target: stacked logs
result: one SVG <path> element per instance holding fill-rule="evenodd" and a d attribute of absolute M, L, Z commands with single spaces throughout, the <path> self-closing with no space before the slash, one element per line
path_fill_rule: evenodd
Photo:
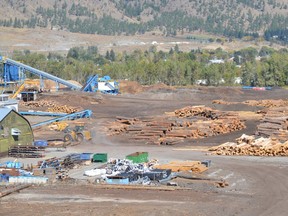
<path fill-rule="evenodd" d="M 50 101 L 40 100 L 42 101 L 37 101 L 23 102 L 22 104 L 27 107 L 39 108 L 40 107 L 51 107 L 55 106 L 55 102 L 54 101 Z"/>
<path fill-rule="evenodd" d="M 261 120 L 261 122 L 257 127 L 257 135 L 263 136 L 266 137 L 274 137 L 280 140 L 288 140 L 288 107 L 275 107 L 277 108 L 272 108 L 268 110 L 264 116 L 263 120 Z"/>
<path fill-rule="evenodd" d="M 228 142 L 218 146 L 210 148 L 209 151 L 212 151 L 212 154 L 221 155 L 236 155 L 257 156 L 288 156 L 288 140 L 284 143 L 282 143 L 278 140 L 273 138 L 262 138 L 264 137 L 257 138 L 243 134 L 240 138 L 236 139 L 237 142 Z"/>
<path fill-rule="evenodd" d="M 288 106 L 288 100 L 258 100 L 260 101 L 256 100 L 248 100 L 242 103 L 249 105 L 250 106 L 261 106 L 269 108 L 276 107 L 283 107 Z"/>
<path fill-rule="evenodd" d="M 173 145 L 179 143 L 184 139 L 189 138 L 197 139 L 227 133 L 245 128 L 244 123 L 240 121 L 235 114 L 221 112 L 210 109 L 212 108 L 200 107 L 187 107 L 180 110 L 175 111 L 176 116 L 172 117 L 163 116 L 154 118 L 153 117 L 149 117 L 139 119 L 133 118 L 117 117 L 117 121 L 110 125 L 109 130 L 110 135 L 121 134 L 125 133 L 132 136 L 132 139 L 137 140 L 144 140 L 150 143 L 165 145 Z M 193 118 L 182 118 L 186 115 L 189 116 L 193 115 Z"/>
<path fill-rule="evenodd" d="M 176 116 L 180 118 L 186 118 L 196 116 L 201 116 L 207 118 L 212 118 L 216 117 L 217 113 L 212 109 L 208 107 L 202 106 L 188 106 L 181 109 L 178 109 L 174 111 L 175 115 Z"/>
<path fill-rule="evenodd" d="M 268 108 L 277 107 L 283 107 L 288 106 L 288 100 L 249 100 L 242 102 L 229 102 L 222 100 L 215 100 L 211 102 L 214 104 L 221 104 L 225 105 L 238 104 L 245 104 L 251 106 L 260 106 Z"/>
<path fill-rule="evenodd" d="M 56 105 L 47 109 L 49 111 L 47 112 L 63 113 L 67 113 L 69 114 L 74 113 L 80 111 L 80 109 L 74 107 L 70 107 L 66 105 L 58 106 L 60 105 Z"/>
<path fill-rule="evenodd" d="M 77 112 L 81 110 L 80 108 L 71 107 L 66 105 L 60 105 L 56 103 L 53 101 L 48 101 L 42 100 L 40 101 L 35 101 L 27 102 L 23 103 L 24 106 L 33 108 L 37 108 L 42 107 L 47 108 L 48 113 L 49 112 L 64 113 L 68 113 L 68 114 Z"/>

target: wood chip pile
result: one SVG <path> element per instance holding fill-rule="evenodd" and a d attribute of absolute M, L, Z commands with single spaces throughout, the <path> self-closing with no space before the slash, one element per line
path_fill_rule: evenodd
<path fill-rule="evenodd" d="M 21 104 L 27 107 L 34 108 L 41 108 L 39 107 L 47 108 L 46 110 L 49 112 L 64 113 L 68 113 L 68 114 L 80 111 L 82 109 L 78 108 L 72 107 L 65 105 L 60 105 L 53 101 L 49 101 L 41 100 L 42 101 L 38 101 L 24 102 Z"/>
<path fill-rule="evenodd" d="M 237 115 L 233 113 L 223 112 L 217 111 L 210 108 L 196 106 L 194 107 L 187 107 L 175 111 L 173 116 L 150 117 L 138 119 L 134 118 L 117 117 L 118 120 L 110 125 L 109 130 L 111 135 L 124 133 L 130 135 L 132 139 L 139 140 L 145 140 L 154 144 L 167 145 L 174 145 L 184 140 L 182 139 L 190 138 L 197 139 L 227 133 L 245 128 L 244 122 L 240 121 Z"/>
<path fill-rule="evenodd" d="M 228 142 L 218 146 L 210 148 L 209 151 L 212 151 L 212 154 L 221 155 L 237 155 L 258 156 L 288 156 L 288 141 L 282 143 L 278 140 L 274 138 L 267 138 L 261 137 L 257 138 L 254 136 L 248 136 L 244 134 L 239 138 L 235 140 L 237 141 L 235 142 Z"/>
<path fill-rule="evenodd" d="M 268 136 L 274 137 L 280 140 L 288 140 L 288 107 L 275 107 L 275 108 L 268 109 L 266 113 L 264 113 L 264 117 L 261 121 L 261 122 L 257 127 L 257 135 L 263 136 L 266 137 L 270 137 Z"/>
<path fill-rule="evenodd" d="M 167 164 L 155 165 L 154 164 L 153 168 L 158 169 L 171 169 L 173 173 L 174 172 L 180 172 L 191 171 L 194 173 L 201 173 L 209 169 L 199 161 L 171 161 L 171 162 Z"/>

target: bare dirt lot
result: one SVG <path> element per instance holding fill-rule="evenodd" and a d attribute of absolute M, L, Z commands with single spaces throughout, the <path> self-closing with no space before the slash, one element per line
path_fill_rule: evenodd
<path fill-rule="evenodd" d="M 51 52 L 56 52 L 66 54 L 70 48 L 80 46 L 86 47 L 91 46 L 97 46 L 100 53 L 103 55 L 112 49 L 116 52 L 124 52 L 122 51 L 130 52 L 138 49 L 143 50 L 147 50 L 152 46 L 156 47 L 158 52 L 161 50 L 167 52 L 177 44 L 181 51 L 189 52 L 194 49 L 207 49 L 211 50 L 219 48 L 219 47 L 227 51 L 241 49 L 247 47 L 254 47 L 257 49 L 263 46 L 269 46 L 269 42 L 259 42 L 255 44 L 252 42 L 235 41 L 222 44 L 214 42 L 212 43 L 207 43 L 207 39 L 209 35 L 199 35 L 205 39 L 202 40 L 190 40 L 186 37 L 192 35 L 178 35 L 174 37 L 166 37 L 158 32 L 147 33 L 142 35 L 124 36 L 123 35 L 119 36 L 95 35 L 75 33 L 57 30 L 41 29 L 26 29 L 8 28 L 0 27 L 0 53 L 5 56 L 11 57 L 14 50 L 30 50 L 36 52 L 42 52 L 46 53 Z M 277 49 L 281 47 L 273 43 L 272 47 Z M 210 36 L 214 38 L 216 36 Z"/>
<path fill-rule="evenodd" d="M 110 157 L 123 158 L 127 154 L 137 151 L 148 151 L 150 158 L 156 158 L 163 163 L 173 160 L 199 160 L 210 159 L 212 164 L 209 170 L 204 175 L 210 178 L 227 181 L 230 185 L 221 189 L 203 181 L 190 182 L 188 188 L 150 189 L 104 188 L 92 183 L 82 182 L 78 183 L 72 182 L 43 186 L 34 186 L 0 199 L 1 215 L 117 215 L 231 215 L 288 215 L 288 178 L 287 174 L 288 168 L 288 161 L 286 157 L 214 156 L 205 151 L 205 147 L 217 145 L 228 141 L 232 141 L 244 133 L 250 135 L 255 133 L 259 118 L 245 120 L 246 128 L 232 133 L 203 139 L 187 140 L 179 145 L 169 146 L 149 145 L 142 141 L 136 142 L 125 135 L 108 136 L 105 128 L 119 116 L 134 117 L 142 117 L 163 115 L 164 112 L 171 112 L 184 106 L 197 105 L 205 105 L 222 111 L 256 111 L 263 108 L 242 104 L 226 105 L 212 104 L 212 100 L 222 100 L 236 102 L 254 99 L 287 99 L 287 89 L 274 89 L 270 91 L 263 91 L 243 90 L 239 88 L 218 88 L 201 87 L 188 89 L 171 89 L 163 88 L 153 89 L 135 94 L 126 93 L 117 96 L 105 95 L 97 95 L 98 103 L 94 102 L 96 95 L 78 92 L 54 93 L 42 95 L 41 99 L 50 100 L 61 103 L 93 110 L 93 116 L 87 123 L 92 131 L 93 141 L 89 143 L 69 147 L 69 152 L 107 152 Z M 42 129 L 35 132 L 36 138 L 52 138 Z"/>

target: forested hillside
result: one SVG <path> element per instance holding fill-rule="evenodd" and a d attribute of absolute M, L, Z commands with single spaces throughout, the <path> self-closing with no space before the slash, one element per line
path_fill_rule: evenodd
<path fill-rule="evenodd" d="M 78 0 L 2 0 L 0 3 L 0 26 L 20 28 L 45 28 L 66 30 L 72 32 L 78 32 L 90 34 L 118 35 L 123 34 L 129 35 L 140 34 L 151 31 L 158 30 L 165 36 L 172 36 L 189 32 L 205 32 L 235 38 L 241 38 L 245 36 L 250 36 L 256 38 L 263 37 L 267 40 L 277 41 L 284 44 L 288 42 L 288 2 L 284 0 L 178 0 L 86 0 L 82 1 Z"/>

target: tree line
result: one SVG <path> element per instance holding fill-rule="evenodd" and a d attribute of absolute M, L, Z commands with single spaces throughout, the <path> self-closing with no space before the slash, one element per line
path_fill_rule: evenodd
<path fill-rule="evenodd" d="M 242 79 L 241 85 L 258 86 L 284 86 L 288 84 L 288 49 L 275 50 L 269 47 L 262 47 L 260 51 L 253 48 L 247 48 L 232 52 L 227 52 L 219 48 L 213 51 L 197 49 L 189 52 L 184 52 L 180 51 L 177 45 L 168 52 L 157 51 L 156 47 L 152 46 L 147 51 L 136 50 L 131 53 L 124 52 L 120 53 L 116 53 L 112 50 L 107 51 L 105 55 L 101 55 L 96 46 L 91 46 L 87 48 L 81 47 L 77 47 L 71 48 L 65 57 L 56 53 L 49 53 L 48 55 L 33 53 L 27 50 L 23 52 L 15 51 L 12 58 L 33 67 L 47 72 L 67 80 L 75 80 L 84 84 L 88 77 L 95 74 L 99 74 L 99 76 L 110 75 L 113 79 L 137 81 L 142 84 L 149 85 L 161 82 L 168 85 L 183 86 L 199 84 L 199 80 L 205 81 L 204 84 L 212 86 L 228 86 L 239 85 L 235 80 Z M 221 59 L 225 63 L 212 63 L 214 59 Z"/>

